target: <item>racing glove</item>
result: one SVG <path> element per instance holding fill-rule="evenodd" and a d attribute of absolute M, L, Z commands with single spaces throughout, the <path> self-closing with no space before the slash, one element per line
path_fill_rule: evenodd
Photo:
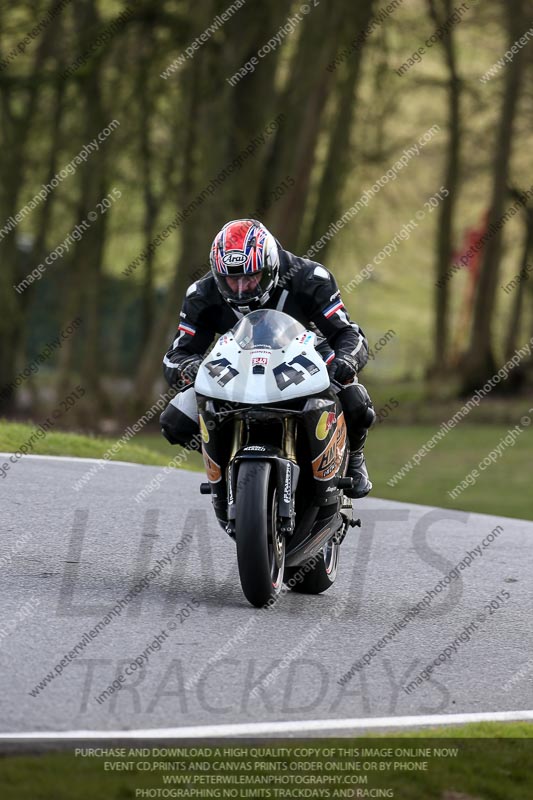
<path fill-rule="evenodd" d="M 334 381 L 339 384 L 346 384 L 351 382 L 357 374 L 357 362 L 355 358 L 349 355 L 342 355 L 344 356 L 336 357 L 331 363 L 328 369 L 331 381 Z"/>
<path fill-rule="evenodd" d="M 199 355 L 193 355 L 181 361 L 179 372 L 179 381 L 185 384 L 193 384 L 199 369 L 199 367 L 203 360 L 203 357 Z"/>

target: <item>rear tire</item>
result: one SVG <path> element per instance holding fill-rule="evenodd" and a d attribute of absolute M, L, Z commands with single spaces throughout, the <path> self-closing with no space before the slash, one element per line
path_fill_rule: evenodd
<path fill-rule="evenodd" d="M 285 558 L 285 539 L 277 534 L 277 489 L 271 474 L 271 465 L 269 461 L 242 461 L 238 471 L 236 493 L 236 514 L 235 525 L 238 567 L 242 589 L 249 602 L 256 607 L 262 607 L 278 596 L 282 588 Z"/>
<path fill-rule="evenodd" d="M 286 568 L 284 578 L 285 583 L 291 582 L 292 591 L 305 594 L 319 594 L 330 588 L 335 581 L 337 575 L 340 545 L 331 539 L 316 558 L 316 562 L 308 572 L 303 572 L 305 565 L 294 567 Z"/>

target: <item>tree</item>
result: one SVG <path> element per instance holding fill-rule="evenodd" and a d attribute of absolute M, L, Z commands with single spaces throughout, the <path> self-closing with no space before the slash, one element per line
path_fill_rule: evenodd
<path fill-rule="evenodd" d="M 16 215 L 20 207 L 19 203 L 28 165 L 30 135 L 37 110 L 45 64 L 56 46 L 57 27 L 50 25 L 42 34 L 38 42 L 30 73 L 22 79 L 8 69 L 0 74 L 0 130 L 2 142 L 0 149 L 0 166 L 2 177 L 0 184 L 0 219 L 3 223 Z M 24 277 L 18 273 L 19 256 L 16 233 L 12 231 L 0 241 L 0 296 L 2 300 L 2 312 L 0 316 L 0 386 L 10 386 L 16 375 L 17 355 L 25 320 L 25 305 L 14 287 Z M 12 409 L 14 397 L 10 392 L 0 397 L 0 410 L 4 411 Z M 47 9 L 49 13 L 56 13 L 60 0 L 52 0 Z"/>
<path fill-rule="evenodd" d="M 496 360 L 493 349 L 492 335 L 502 244 L 502 228 L 498 223 L 503 213 L 509 174 L 513 137 L 513 131 L 524 71 L 523 48 L 514 57 L 511 63 L 507 66 L 494 157 L 491 200 L 488 225 L 489 231 L 493 225 L 495 232 L 491 239 L 490 247 L 485 248 L 475 302 L 472 328 L 468 347 L 461 364 L 462 385 L 461 390 L 464 395 L 480 387 L 495 371 Z M 509 49 L 519 39 L 524 29 L 523 0 L 506 0 L 504 5 L 508 32 Z"/>
<path fill-rule="evenodd" d="M 524 305 L 527 282 L 530 277 L 531 266 L 528 260 L 533 253 L 533 205 L 524 205 L 523 209 L 524 223 L 524 237 L 519 274 L 519 281 L 514 292 L 505 345 L 505 360 L 510 359 L 518 347 L 518 338 L 523 318 Z M 522 200 L 523 194 L 513 187 L 511 194 L 515 200 Z"/>
<path fill-rule="evenodd" d="M 455 30 L 453 26 L 441 40 L 448 72 L 447 94 L 448 98 L 448 139 L 444 177 L 444 185 L 448 192 L 447 196 L 441 200 L 437 233 L 435 268 L 435 323 L 433 363 L 431 373 L 438 375 L 446 368 L 448 353 L 449 311 L 449 297 L 450 287 L 448 272 L 452 262 L 453 246 L 454 214 L 458 196 L 460 176 L 460 156 L 461 128 L 460 117 L 461 81 L 458 71 L 455 37 Z M 453 8 L 452 0 L 427 0 L 430 15 L 438 30 L 452 16 Z"/>
<path fill-rule="evenodd" d="M 346 24 L 346 2 L 340 2 L 332 6 L 322 3 L 299 23 L 299 36 L 290 64 L 289 76 L 280 100 L 280 107 L 286 115 L 276 137 L 271 163 L 274 185 L 282 181 L 287 175 L 292 176 L 294 184 L 274 206 L 271 217 L 273 229 L 288 249 L 298 250 L 303 241 L 302 233 L 312 173 L 315 166 L 326 107 L 326 103 L 335 81 L 335 72 L 326 69 L 337 54 L 337 42 L 342 39 L 341 32 Z M 359 31 L 352 27 L 353 36 Z"/>
<path fill-rule="evenodd" d="M 305 250 L 321 237 L 332 221 L 338 219 L 342 195 L 353 159 L 352 136 L 356 117 L 357 97 L 357 90 L 360 78 L 363 55 L 366 45 L 366 38 L 350 54 L 347 60 L 338 66 L 336 74 L 337 83 L 334 94 L 335 104 L 332 111 L 331 130 L 324 167 L 319 186 L 318 196 L 309 235 L 302 249 Z M 373 11 L 373 0 L 368 0 L 362 3 L 349 5 L 345 12 L 350 23 L 343 26 L 342 43 L 347 50 L 354 34 L 363 32 L 367 27 Z M 330 241 L 322 248 L 320 258 L 324 260 Z"/>

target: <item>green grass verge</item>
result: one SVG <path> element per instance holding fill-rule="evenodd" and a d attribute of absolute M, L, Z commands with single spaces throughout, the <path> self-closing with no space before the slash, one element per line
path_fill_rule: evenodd
<path fill-rule="evenodd" d="M 141 747 L 180 748 L 185 746 L 178 742 L 126 742 L 126 758 L 75 757 L 73 753 L 8 756 L 0 760 L 0 778 L 3 800 L 81 800 L 99 798 L 122 800 L 142 795 L 140 790 L 165 791 L 178 790 L 177 797 L 214 796 L 205 790 L 219 786 L 220 796 L 247 797 L 295 797 L 294 789 L 305 784 L 284 784 L 275 776 L 300 775 L 313 776 L 317 783 L 307 785 L 307 790 L 315 788 L 314 797 L 385 796 L 374 794 L 357 794 L 356 784 L 343 782 L 342 776 L 366 776 L 367 783 L 358 786 L 367 790 L 386 787 L 397 798 L 408 800 L 451 797 L 467 800 L 481 797 L 485 800 L 522 800 L 530 796 L 533 783 L 531 725 L 486 723 L 458 728 L 426 730 L 408 734 L 344 739 L 254 742 L 221 741 L 219 747 L 245 748 L 251 746 L 295 748 L 302 747 L 320 748 L 321 752 L 306 759 L 298 758 L 292 752 L 281 758 L 275 756 L 258 759 L 207 751 L 207 745 L 200 740 L 193 746 L 204 750 L 204 754 L 145 755 L 138 757 L 130 753 L 130 748 Z M 187 779 L 225 775 L 246 775 L 249 779 L 231 794 L 224 795 L 221 784 L 182 783 L 174 787 L 163 783 L 163 777 L 177 774 Z M 429 769 L 422 771 L 402 771 L 394 768 L 367 770 L 353 766 L 356 761 L 377 764 L 426 761 Z M 139 770 L 137 764 L 150 762 L 182 764 L 186 768 Z M 213 761 L 252 763 L 252 769 L 213 769 Z M 273 775 L 272 783 L 255 795 L 249 792 L 262 786 L 250 780 L 253 775 Z M 361 748 L 392 748 L 393 757 L 361 754 Z M 327 755 L 322 748 L 359 748 L 359 756 L 347 757 L 336 751 Z M 131 762 L 127 771 L 105 770 L 106 759 L 108 763 Z M 266 764 L 281 760 L 288 763 L 288 770 L 267 769 Z M 325 768 L 332 758 L 344 765 L 344 772 Z M 199 773 L 188 765 L 199 761 L 210 766 Z M 319 782 L 322 776 L 338 778 L 338 785 Z M 432 747 L 431 755 L 414 755 L 413 750 Z M 395 749 L 411 749 L 411 755 L 400 755 Z M 275 795 L 272 789 L 280 787 L 288 793 Z M 93 743 L 87 746 L 111 747 L 110 743 Z M 448 750 L 448 755 L 434 753 L 435 749 Z M 189 787 L 195 788 L 199 794 L 186 794 Z M 456 756 L 449 752 L 453 747 L 459 748 Z M 290 767 L 299 762 L 299 769 Z"/>
<path fill-rule="evenodd" d="M 369 467 L 374 484 L 374 497 L 518 518 L 533 519 L 533 508 L 530 501 L 531 431 L 527 429 L 511 447 L 504 448 L 500 458 L 484 472 L 474 486 L 470 486 L 454 500 L 447 494 L 496 446 L 509 430 L 507 425 L 463 424 L 449 433 L 418 465 L 393 487 L 387 483 L 426 441 L 436 433 L 437 425 L 396 425 L 385 422 L 371 430 L 366 450 Z M 36 441 L 32 452 L 37 454 L 66 455 L 99 458 L 119 439 L 106 438 L 51 431 L 47 436 Z M 115 454 L 114 459 L 158 466 L 166 465 L 182 450 L 170 445 L 157 433 L 144 433 L 138 435 Z M 0 421 L 0 451 L 14 451 L 30 437 L 34 428 L 30 425 Z M 202 460 L 198 454 L 189 454 L 182 467 L 202 471 Z"/>
<path fill-rule="evenodd" d="M 34 441 L 30 454 L 83 457 L 101 459 L 107 451 L 115 445 L 120 437 L 112 438 L 55 431 L 51 431 L 44 437 Z M 156 466 L 165 466 L 183 449 L 170 446 L 161 436 L 155 434 L 146 436 L 139 435 L 126 443 L 111 456 L 111 460 L 123 461 Z M 0 452 L 14 452 L 30 438 L 35 429 L 34 425 L 8 422 L 0 419 Z M 201 458 L 193 453 L 183 466 L 195 469 L 201 469 Z"/>
<path fill-rule="evenodd" d="M 517 518 L 533 519 L 533 509 L 529 494 L 532 444 L 532 431 L 526 430 L 516 441 L 514 446 L 504 449 L 500 459 L 484 471 L 476 484 L 469 487 L 454 500 L 447 494 L 500 442 L 511 426 L 506 424 L 464 424 L 453 430 L 409 473 L 393 488 L 386 483 L 438 429 L 439 425 L 398 425 L 385 422 L 374 427 L 369 436 L 366 451 L 368 464 L 374 484 L 373 495 L 380 498 Z M 144 447 L 168 454 L 170 460 L 176 451 L 159 435 L 144 434 L 136 438 Z M 186 465 L 202 470 L 201 459 L 195 455 Z"/>
<path fill-rule="evenodd" d="M 522 433 L 513 446 L 504 448 L 499 459 L 479 474 L 480 478 L 453 500 L 448 495 L 500 442 L 510 429 L 505 425 L 469 425 L 464 423 L 449 433 L 393 488 L 387 483 L 437 430 L 438 426 L 399 426 L 383 423 L 371 431 L 367 445 L 367 459 L 374 484 L 374 495 L 381 498 L 518 518 L 533 519 L 533 507 L 530 499 L 532 438 L 531 429 Z"/>

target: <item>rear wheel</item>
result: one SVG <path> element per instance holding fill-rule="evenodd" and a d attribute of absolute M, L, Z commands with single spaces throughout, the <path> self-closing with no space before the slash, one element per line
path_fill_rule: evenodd
<path fill-rule="evenodd" d="M 283 581 L 285 557 L 285 538 L 278 533 L 277 516 L 277 489 L 271 474 L 271 465 L 269 461 L 243 461 L 238 470 L 236 493 L 236 513 L 235 526 L 238 568 L 242 589 L 249 603 L 260 608 L 279 595 Z"/>
<path fill-rule="evenodd" d="M 306 571 L 307 565 L 301 565 L 297 567 L 286 568 L 284 578 L 285 583 L 288 583 L 293 591 L 306 594 L 320 594 L 332 586 L 336 578 L 338 567 L 340 546 L 335 540 L 331 539 L 319 554 L 312 559 L 313 565 Z"/>

